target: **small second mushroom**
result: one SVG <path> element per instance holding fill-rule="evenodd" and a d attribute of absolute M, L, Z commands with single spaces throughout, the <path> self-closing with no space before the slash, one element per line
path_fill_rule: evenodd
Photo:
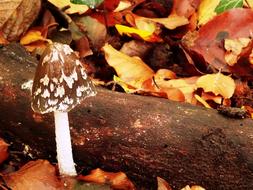
<path fill-rule="evenodd" d="M 32 93 L 32 109 L 36 112 L 43 114 L 45 113 L 54 112 L 55 124 L 55 131 L 57 151 L 57 157 L 60 175 L 64 175 L 73 176 L 77 175 L 73 159 L 72 152 L 71 141 L 68 117 L 68 112 L 81 102 L 84 98 L 96 95 L 96 91 L 94 86 L 88 77 L 80 61 L 78 56 L 68 45 L 59 43 L 51 43 L 45 50 L 37 67 L 33 84 Z"/>

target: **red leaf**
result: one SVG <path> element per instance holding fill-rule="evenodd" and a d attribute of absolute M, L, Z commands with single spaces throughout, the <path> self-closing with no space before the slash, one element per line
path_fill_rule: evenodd
<path fill-rule="evenodd" d="M 0 138 L 0 164 L 7 159 L 8 155 L 9 155 L 8 152 L 8 145 L 4 140 Z"/>
<path fill-rule="evenodd" d="M 225 72 L 229 72 L 231 71 L 241 76 L 249 75 L 253 73 L 253 68 L 248 65 L 250 64 L 243 64 L 236 69 L 228 66 L 225 60 L 225 56 L 224 39 L 230 39 L 247 38 L 252 35 L 253 21 L 253 11 L 249 9 L 241 9 L 232 9 L 221 14 L 217 16 L 202 27 L 200 28 L 199 32 L 189 33 L 184 37 L 183 42 L 186 48 L 191 55 L 194 60 L 202 63 L 203 65 L 206 62 L 212 66 L 217 69 L 221 69 Z M 236 71 L 240 68 L 244 72 L 242 73 Z M 202 68 L 205 72 L 204 68 Z"/>

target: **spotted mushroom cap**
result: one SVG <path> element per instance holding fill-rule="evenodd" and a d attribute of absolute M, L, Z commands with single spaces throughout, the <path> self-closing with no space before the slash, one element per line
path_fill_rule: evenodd
<path fill-rule="evenodd" d="M 82 65 L 78 58 L 77 54 L 67 45 L 59 43 L 53 43 L 48 46 L 41 57 L 39 64 L 38 64 L 33 84 L 32 93 L 32 108 L 35 112 L 42 113 L 54 112 L 55 111 L 65 112 L 69 111 L 82 101 L 83 99 L 87 97 L 96 95 L 96 91 L 94 86 L 91 81 L 86 74 L 85 69 Z"/>

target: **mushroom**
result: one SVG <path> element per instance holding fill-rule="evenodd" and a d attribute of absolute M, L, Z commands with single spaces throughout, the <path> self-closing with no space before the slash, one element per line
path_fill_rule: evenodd
<path fill-rule="evenodd" d="M 45 114 L 45 113 L 54 112 L 55 125 L 56 147 L 57 156 L 59 171 L 61 175 L 75 176 L 77 174 L 74 163 L 72 153 L 71 141 L 68 117 L 68 112 L 81 102 L 84 98 L 96 95 L 95 88 L 86 73 L 84 68 L 79 60 L 78 56 L 68 45 L 59 43 L 51 43 L 45 50 L 42 55 L 36 70 L 32 90 L 32 101 L 31 105 L 33 110 L 38 113 Z"/>

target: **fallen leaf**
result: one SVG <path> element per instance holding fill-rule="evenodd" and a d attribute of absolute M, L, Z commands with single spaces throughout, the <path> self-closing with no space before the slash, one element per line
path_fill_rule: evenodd
<path fill-rule="evenodd" d="M 96 20 L 96 19 L 89 16 L 81 16 L 83 17 L 78 17 L 75 19 L 74 20 L 76 24 L 82 32 L 86 32 L 87 34 L 87 36 L 90 40 L 92 44 L 92 46 L 98 50 L 102 49 L 101 48 L 104 44 L 106 39 L 107 31 L 105 25 L 102 24 Z"/>
<path fill-rule="evenodd" d="M 36 18 L 40 11 L 41 5 L 41 1 L 35 0 L 21 0 L 23 1 L 16 0 L 12 1 L 4 0 L 0 2 L 0 29 L 3 33 L 5 38 L 9 41 L 19 40 L 17 39 L 26 31 Z"/>
<path fill-rule="evenodd" d="M 9 146 L 4 140 L 0 138 L 0 164 L 7 159 L 9 155 L 8 150 L 8 146 Z"/>
<path fill-rule="evenodd" d="M 216 7 L 215 12 L 219 14 L 225 11 L 230 9 L 235 8 L 243 7 L 243 0 L 220 0 L 220 2 L 218 6 Z"/>
<path fill-rule="evenodd" d="M 131 57 L 136 56 L 141 57 L 139 58 L 144 58 L 146 56 L 153 46 L 152 44 L 144 42 L 145 41 L 132 40 L 131 41 L 124 43 L 120 51 L 121 52 Z"/>
<path fill-rule="evenodd" d="M 225 53 L 224 44 L 224 40 L 228 38 L 231 39 L 245 38 L 249 38 L 252 34 L 253 22 L 253 11 L 250 9 L 244 9 L 238 8 L 236 9 L 232 9 L 214 17 L 214 18 L 200 28 L 199 31 L 195 31 L 193 36 L 190 32 L 182 40 L 182 42 L 186 51 L 187 51 L 194 61 L 197 68 L 201 68 L 201 71 L 205 73 L 211 70 L 207 69 L 213 68 L 219 70 L 221 69 L 224 72 L 231 72 L 239 76 L 244 77 L 252 76 L 253 68 L 246 64 L 246 60 L 242 60 L 242 65 L 235 64 L 236 68 L 232 68 L 226 63 L 225 58 Z"/>
<path fill-rule="evenodd" d="M 211 108 L 211 107 L 203 98 L 196 94 L 194 96 L 196 99 L 198 101 L 202 104 L 207 108 Z"/>
<path fill-rule="evenodd" d="M 48 161 L 44 160 L 39 160 L 35 161 L 31 161 L 26 164 L 22 167 L 16 172 L 8 174 L 3 176 L 3 178 L 8 187 L 9 187 L 14 190 L 32 190 L 36 189 L 43 190 L 58 190 L 63 189 L 63 185 L 59 180 L 56 175 L 56 171 L 54 166 L 51 165 Z"/>
<path fill-rule="evenodd" d="M 187 186 L 181 189 L 182 190 L 205 190 L 203 187 L 195 185 L 191 187 L 188 185 Z"/>
<path fill-rule="evenodd" d="M 147 66 L 139 57 L 131 57 L 115 49 L 111 46 L 111 45 L 107 44 L 101 49 L 104 51 L 106 60 L 109 65 L 114 68 L 118 76 L 119 77 L 125 82 L 130 85 L 138 89 L 141 88 L 143 82 L 148 79 L 152 77 L 154 73 L 152 69 Z"/>
<path fill-rule="evenodd" d="M 137 36 L 142 39 L 149 42 L 159 42 L 162 40 L 159 37 L 154 34 L 155 30 L 156 29 L 151 27 L 148 29 L 150 29 L 149 31 L 145 30 L 138 29 L 133 27 L 126 26 L 124 25 L 116 24 L 115 26 L 120 35 L 124 35 L 124 34 L 128 36 L 133 37 Z"/>
<path fill-rule="evenodd" d="M 237 62 L 239 58 L 240 53 L 242 52 L 243 48 L 247 47 L 251 40 L 250 38 L 239 38 L 237 39 L 225 39 L 224 42 L 224 46 L 226 50 L 225 57 L 225 61 L 226 61 L 228 65 L 232 66 L 237 63 Z"/>
<path fill-rule="evenodd" d="M 76 4 L 81 4 L 86 5 L 92 9 L 93 9 L 100 5 L 103 1 L 104 0 L 70 0 L 71 3 Z"/>
<path fill-rule="evenodd" d="M 220 73 L 213 74 L 209 74 L 202 76 L 197 80 L 196 85 L 197 88 L 201 88 L 206 92 L 211 92 L 215 94 L 216 95 L 221 95 L 225 98 L 230 98 L 234 94 L 235 88 L 235 83 L 233 79 L 229 76 L 226 76 L 219 72 Z"/>
<path fill-rule="evenodd" d="M 175 79 L 167 80 L 167 78 L 157 77 L 155 77 L 155 82 L 159 89 L 160 89 L 167 92 L 167 90 L 173 89 L 177 89 L 181 91 L 184 96 L 185 100 L 184 101 L 189 103 L 193 103 L 194 93 L 196 86 L 196 84 L 195 84 L 198 78 L 198 77 L 183 78 L 179 79 Z M 181 98 L 178 99 L 182 100 Z"/>
<path fill-rule="evenodd" d="M 129 1 L 121 0 L 118 5 L 114 11 L 115 12 L 119 12 L 124 10 L 132 6 L 132 3 Z"/>
<path fill-rule="evenodd" d="M 158 187 L 158 189 L 156 190 L 172 190 L 172 189 L 167 182 L 163 179 L 159 177 L 157 177 Z"/>
<path fill-rule="evenodd" d="M 213 1 L 207 0 L 202 0 L 199 6 L 198 11 L 198 25 L 200 26 L 206 23 L 210 20 L 215 16 L 217 15 L 217 12 L 216 14 L 215 9 L 218 5 L 220 1 L 221 0 L 211 0 Z"/>
<path fill-rule="evenodd" d="M 112 188 L 124 190 L 135 190 L 135 188 L 133 184 L 127 177 L 123 172 L 119 172 L 115 173 L 111 172 L 106 172 L 98 168 L 99 169 L 92 170 L 90 174 L 86 176 L 79 176 L 78 179 L 81 180 L 85 181 L 90 182 L 101 184 L 106 184 L 104 183 L 110 184 Z"/>
<path fill-rule="evenodd" d="M 60 9 L 62 9 L 68 7 L 65 11 L 65 13 L 70 14 L 76 14 L 74 13 L 82 14 L 88 11 L 89 9 L 90 8 L 86 5 L 76 4 L 73 3 L 69 0 L 47 0 L 51 3 Z"/>

